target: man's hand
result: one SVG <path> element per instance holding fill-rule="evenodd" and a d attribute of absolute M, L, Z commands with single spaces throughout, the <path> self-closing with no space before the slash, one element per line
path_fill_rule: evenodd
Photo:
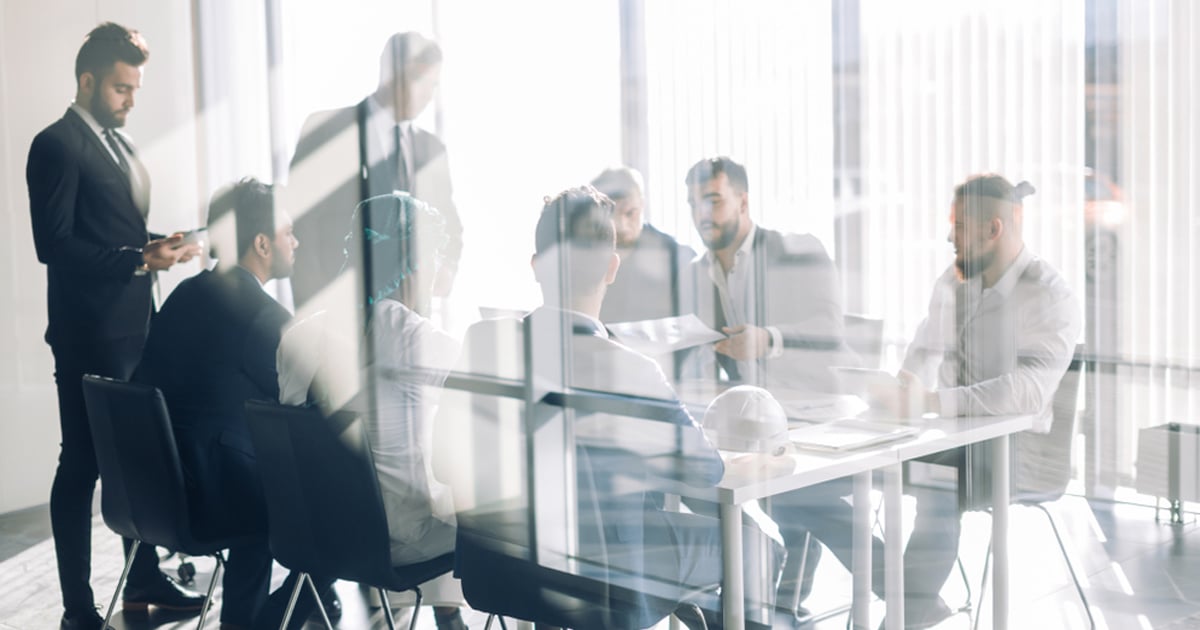
<path fill-rule="evenodd" d="M 149 271 L 156 271 L 167 270 L 176 263 L 189 261 L 200 253 L 200 248 L 198 244 L 183 244 L 184 235 L 178 232 L 166 238 L 152 240 L 143 247 L 143 261 Z"/>
<path fill-rule="evenodd" d="M 725 327 L 721 330 L 729 337 L 714 344 L 715 351 L 728 356 L 736 360 L 753 360 L 763 357 L 769 352 L 771 335 L 765 328 L 749 325 L 741 325 L 732 327 Z"/>
<path fill-rule="evenodd" d="M 881 407 L 900 418 L 919 417 L 929 411 L 937 412 L 938 399 L 935 393 L 928 392 L 918 376 L 906 370 L 901 370 L 897 375 L 897 385 L 884 385 L 874 384 L 869 388 L 868 397 L 872 407 Z"/>

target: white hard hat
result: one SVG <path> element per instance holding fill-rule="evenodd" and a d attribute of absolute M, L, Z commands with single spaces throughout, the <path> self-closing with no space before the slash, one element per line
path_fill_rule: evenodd
<path fill-rule="evenodd" d="M 760 387 L 741 385 L 727 390 L 714 398 L 706 410 L 703 420 L 703 427 L 707 435 L 721 450 L 764 453 L 775 455 L 783 454 L 789 446 L 787 417 L 782 407 L 770 393 Z"/>

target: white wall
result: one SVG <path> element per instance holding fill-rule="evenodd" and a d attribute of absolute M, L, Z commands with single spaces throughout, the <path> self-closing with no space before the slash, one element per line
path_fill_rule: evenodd
<path fill-rule="evenodd" d="M 111 20 L 142 31 L 152 51 L 142 87 L 127 126 L 154 180 L 150 228 L 158 232 L 197 227 L 201 199 L 198 190 L 191 3 L 141 0 L 7 0 L 0 5 L 0 301 L 0 467 L 0 513 L 47 502 L 58 451 L 59 432 L 52 357 L 42 338 L 46 324 L 44 267 L 37 262 L 32 242 L 24 169 L 28 148 L 35 134 L 62 115 L 74 95 L 73 60 L 84 35 L 100 21 Z M 198 270 L 198 262 L 163 279 L 166 288 Z"/>

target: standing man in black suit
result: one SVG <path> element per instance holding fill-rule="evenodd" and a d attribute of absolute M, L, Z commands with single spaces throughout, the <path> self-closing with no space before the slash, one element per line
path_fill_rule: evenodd
<path fill-rule="evenodd" d="M 413 122 L 432 101 L 439 84 L 443 54 L 437 43 L 413 31 L 391 35 L 381 54 L 378 89 L 354 106 L 312 114 L 306 121 L 290 168 L 289 205 L 299 211 L 295 234 L 315 252 L 298 260 L 293 285 L 297 306 L 301 306 L 333 283 L 344 263 L 342 236 L 348 231 L 349 210 L 365 199 L 398 191 L 406 191 L 437 209 L 444 220 L 448 239 L 433 290 L 436 297 L 448 296 L 461 259 L 463 227 L 454 203 L 446 147 L 434 133 L 415 126 Z M 307 190 L 315 182 L 319 189 Z"/>
<path fill-rule="evenodd" d="M 290 277 L 298 245 L 289 216 L 276 207 L 273 188 L 248 177 L 214 197 L 209 210 L 210 223 L 233 211 L 236 226 L 237 266 L 220 273 L 207 270 L 180 283 L 156 317 L 133 380 L 160 388 L 169 410 L 187 486 L 188 500 L 197 531 L 213 537 L 238 535 L 250 537 L 253 542 L 231 550 L 223 583 L 222 628 L 251 628 L 258 617 L 263 626 L 278 627 L 284 603 L 272 601 L 271 612 L 265 612 L 273 561 L 266 543 L 267 523 L 266 508 L 244 411 L 247 399 L 278 400 L 279 392 L 275 358 L 282 330 L 291 314 L 262 288 L 268 280 Z M 286 601 L 291 586 L 273 597 Z M 298 614 L 298 624 L 307 615 Z"/>
<path fill-rule="evenodd" d="M 39 260 L 47 266 L 49 323 L 45 337 L 54 354 L 62 439 L 59 462 L 51 492 L 50 508 L 64 608 L 61 628 L 90 630 L 104 625 L 96 611 L 90 583 L 91 504 L 98 472 L 80 381 L 85 372 L 127 380 L 140 357 L 152 309 L 152 273 L 191 259 L 200 247 L 183 243 L 183 235 L 151 239 L 146 227 L 150 195 L 150 179 L 128 137 L 119 131 L 133 106 L 149 51 L 139 33 L 108 22 L 91 31 L 78 52 L 75 71 L 77 86 L 76 98 L 62 118 L 35 136 L 28 158 L 27 176 L 34 241 Z M 148 604 L 178 610 L 200 610 L 204 597 L 180 589 L 158 570 L 155 548 L 143 545 L 130 573 L 124 595 L 125 610 L 145 610 Z"/>

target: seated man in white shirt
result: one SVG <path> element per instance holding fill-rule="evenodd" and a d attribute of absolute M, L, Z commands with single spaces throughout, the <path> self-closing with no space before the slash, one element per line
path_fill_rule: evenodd
<path fill-rule="evenodd" d="M 1027 182 L 1014 186 L 998 174 L 973 175 L 955 189 L 949 240 L 955 247 L 955 262 L 935 283 L 928 313 L 907 351 L 896 388 L 873 391 L 876 402 L 898 414 L 912 416 L 933 413 L 946 417 L 1035 413 L 1038 419 L 1032 431 L 1044 433 L 1050 430 L 1053 395 L 1069 364 L 1082 325 L 1079 306 L 1070 287 L 1054 268 L 1028 250 L 1022 239 L 1023 198 L 1034 191 Z M 968 449 L 955 449 L 930 456 L 923 461 L 959 468 L 958 496 L 944 490 L 912 486 L 908 489 L 917 499 L 917 515 L 905 553 L 906 629 L 933 626 L 953 613 L 938 595 L 957 558 L 962 512 L 968 505 L 981 503 L 971 495 L 987 489 L 964 483 Z M 839 498 L 851 491 L 842 479 L 795 494 L 775 505 L 775 515 L 781 522 L 793 517 L 810 529 L 850 567 L 850 507 Z M 873 586 L 877 595 L 883 595 L 883 575 L 880 562 L 876 562 Z M 875 539 L 874 560 L 883 560 L 882 541 Z"/>
<path fill-rule="evenodd" d="M 325 413 L 344 408 L 361 414 L 367 431 L 388 523 L 392 562 L 397 566 L 420 563 L 454 551 L 454 514 L 447 489 L 433 480 L 429 466 L 429 426 L 443 381 L 458 352 L 458 342 L 428 320 L 439 259 L 446 239 L 443 217 L 427 204 L 401 191 L 373 197 L 359 204 L 346 239 L 349 272 L 364 282 L 364 303 L 359 309 L 349 304 L 332 305 L 289 328 L 281 340 L 277 358 L 281 401 L 288 404 L 316 403 Z M 435 605 L 435 620 L 439 630 L 460 630 L 466 627 L 456 607 Z M 436 599 L 459 599 L 456 586 L 439 577 Z"/>
<path fill-rule="evenodd" d="M 677 602 L 721 580 L 720 530 L 717 519 L 660 509 L 660 479 L 702 487 L 713 486 L 724 474 L 723 460 L 679 401 L 656 362 L 614 341 L 598 318 L 606 289 L 618 272 L 611 201 L 589 186 L 567 190 L 545 204 L 536 229 L 532 264 L 545 303 L 524 318 L 480 321 L 468 330 L 457 370 L 482 389 L 477 392 L 446 390 L 434 428 L 434 473 L 453 490 L 459 528 L 457 567 L 469 602 L 499 612 L 536 610 L 553 615 L 554 603 L 566 599 L 516 580 L 502 586 L 472 587 L 472 575 L 489 582 L 498 562 L 526 563 L 533 556 L 541 567 L 575 567 L 613 577 L 612 583 L 631 595 L 611 596 L 602 588 L 584 609 L 591 624 L 608 627 L 649 627 L 671 611 Z M 488 394 L 487 384 L 494 378 L 521 382 L 548 393 L 590 391 L 611 402 L 637 401 L 658 407 L 650 418 L 619 412 L 564 411 L 548 404 L 536 404 L 533 435 L 525 435 L 524 402 Z M 746 574 L 764 579 L 747 579 L 747 612 L 770 610 L 783 547 L 752 526 L 746 528 Z M 570 436 L 575 449 L 564 453 L 555 430 Z M 759 567 L 759 548 L 768 549 L 765 567 Z M 765 593 L 752 588 L 765 581 Z M 766 621 L 756 613 L 749 620 Z"/>

